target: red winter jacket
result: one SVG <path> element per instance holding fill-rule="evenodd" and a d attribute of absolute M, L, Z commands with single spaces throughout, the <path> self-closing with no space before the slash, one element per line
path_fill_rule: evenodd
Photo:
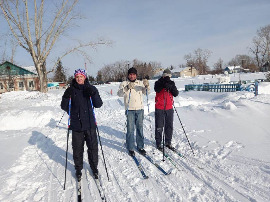
<path fill-rule="evenodd" d="M 164 107 L 166 103 L 166 107 L 165 110 L 168 110 L 173 108 L 173 96 L 171 92 L 165 91 L 165 88 L 163 88 L 160 92 L 156 92 L 155 103 L 155 108 L 158 109 L 164 110 Z"/>
<path fill-rule="evenodd" d="M 174 97 L 178 96 L 179 92 L 176 87 L 174 82 L 168 77 L 162 77 L 157 81 L 155 83 L 154 89 L 156 93 L 155 102 L 156 103 L 155 106 L 156 109 L 160 109 L 164 110 L 164 106 L 166 111 L 173 108 L 173 97 Z M 168 91 L 164 89 L 169 89 L 169 91 Z M 166 103 L 166 108 L 165 106 Z"/>

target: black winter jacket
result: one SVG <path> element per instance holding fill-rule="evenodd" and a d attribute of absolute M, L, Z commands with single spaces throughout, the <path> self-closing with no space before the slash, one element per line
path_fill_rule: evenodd
<path fill-rule="evenodd" d="M 94 86 L 90 85 L 88 79 L 86 79 L 84 84 L 83 85 L 79 85 L 76 81 L 77 80 L 73 79 L 70 88 L 72 89 L 71 100 L 70 124 L 70 130 L 79 131 L 83 131 L 88 130 L 91 128 L 96 128 L 96 125 L 92 107 L 90 101 L 90 97 L 84 95 L 84 89 L 89 88 L 91 88 L 93 94 L 91 97 L 93 105 L 96 109 L 101 107 L 103 103 L 98 91 Z M 62 96 L 61 109 L 62 109 L 68 113 L 69 113 L 69 98 L 63 97 Z"/>
<path fill-rule="evenodd" d="M 157 81 L 155 83 L 154 88 L 155 92 L 159 93 L 163 88 L 167 88 L 167 90 L 169 90 L 172 94 L 174 97 L 178 96 L 179 92 L 176 87 L 175 84 L 175 82 L 169 79 L 171 78 L 167 77 L 162 77 Z"/>

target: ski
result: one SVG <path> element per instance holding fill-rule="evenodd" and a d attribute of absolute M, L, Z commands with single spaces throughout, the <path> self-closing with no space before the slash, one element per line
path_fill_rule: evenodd
<path fill-rule="evenodd" d="M 78 202 L 81 202 L 82 201 L 81 196 L 81 178 L 79 179 L 77 179 L 77 196 Z"/>
<path fill-rule="evenodd" d="M 135 156 L 132 156 L 132 157 L 135 162 L 137 166 L 137 167 L 142 175 L 144 179 L 148 179 L 148 176 L 146 175 L 142 166 L 138 160 Z"/>
<path fill-rule="evenodd" d="M 101 196 L 102 201 L 106 201 L 106 199 L 103 189 L 102 185 L 100 181 L 100 176 L 97 180 L 94 176 L 94 180 L 96 184 L 97 188 L 99 192 L 100 198 Z"/>
<path fill-rule="evenodd" d="M 204 169 L 196 163 L 192 161 L 182 154 L 176 149 L 172 149 L 174 150 L 167 148 L 165 148 L 173 152 L 179 156 L 180 157 L 186 160 L 186 161 L 195 165 L 200 169 Z"/>
<path fill-rule="evenodd" d="M 144 157 L 154 165 L 165 175 L 168 175 L 172 173 L 170 172 L 166 172 L 161 166 L 154 162 L 154 161 L 150 156 L 146 154 L 147 155 L 143 155 Z"/>
<path fill-rule="evenodd" d="M 94 175 L 91 175 L 92 171 L 93 170 L 87 170 L 90 172 L 86 174 L 88 174 L 93 177 L 95 183 L 99 193 L 101 200 L 106 202 L 106 199 L 104 191 L 102 184 L 100 180 L 100 176 L 99 175 L 97 180 Z"/>

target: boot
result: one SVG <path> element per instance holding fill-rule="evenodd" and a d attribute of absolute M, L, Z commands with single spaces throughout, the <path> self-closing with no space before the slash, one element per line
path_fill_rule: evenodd
<path fill-rule="evenodd" d="M 146 155 L 146 151 L 143 149 L 138 149 L 138 152 L 143 155 Z"/>
<path fill-rule="evenodd" d="M 76 176 L 78 180 L 80 180 L 82 176 L 82 174 L 81 170 L 76 170 Z"/>
<path fill-rule="evenodd" d="M 170 144 L 166 144 L 165 146 L 169 149 L 173 151 L 175 151 L 175 148 Z"/>
<path fill-rule="evenodd" d="M 131 156 L 135 156 L 135 152 L 131 150 L 129 150 L 129 155 Z"/>
<path fill-rule="evenodd" d="M 94 172 L 93 175 L 95 179 L 98 179 L 99 178 L 98 173 L 99 172 Z"/>

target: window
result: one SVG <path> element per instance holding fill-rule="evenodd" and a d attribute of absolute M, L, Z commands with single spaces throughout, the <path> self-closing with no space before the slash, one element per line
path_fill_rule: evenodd
<path fill-rule="evenodd" d="M 24 83 L 23 82 L 19 82 L 19 87 L 22 88 L 24 87 Z"/>
<path fill-rule="evenodd" d="M 9 88 L 14 88 L 14 83 L 12 82 L 8 84 L 9 86 Z"/>
<path fill-rule="evenodd" d="M 29 82 L 29 87 L 34 87 L 34 82 L 32 81 Z"/>

